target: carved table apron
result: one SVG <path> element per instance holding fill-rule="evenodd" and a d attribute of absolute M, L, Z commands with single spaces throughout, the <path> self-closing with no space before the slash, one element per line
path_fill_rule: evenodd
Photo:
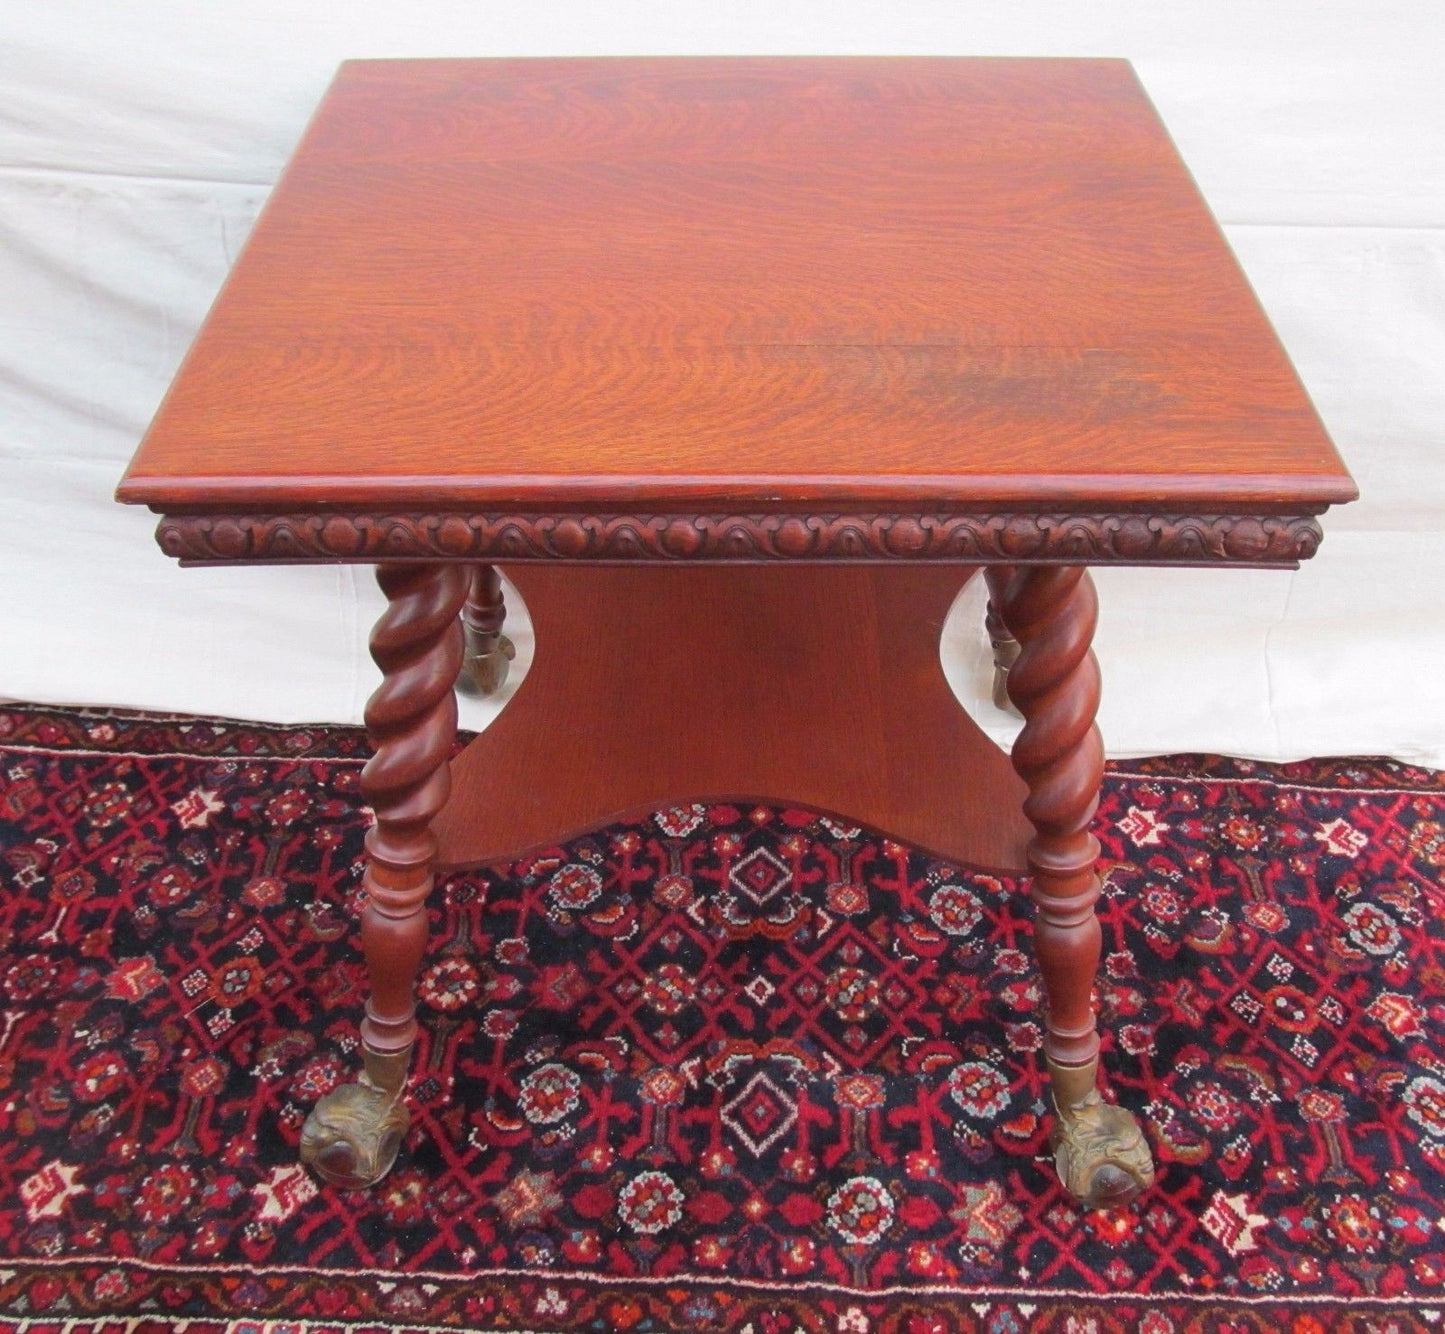
<path fill-rule="evenodd" d="M 1321 540 L 1317 516 L 1355 489 L 1127 64 L 1114 61 L 754 60 L 360 62 L 342 67 L 121 486 L 119 497 L 159 511 L 161 549 L 185 563 L 374 563 L 388 605 L 370 640 L 383 679 L 365 710 L 375 754 L 361 777 L 371 807 L 362 938 L 370 980 L 360 1080 L 323 1098 L 304 1127 L 302 1155 L 328 1181 L 364 1187 L 389 1170 L 408 1122 L 404 1096 L 429 895 L 437 870 L 496 862 L 677 800 L 795 803 L 858 822 L 957 863 L 1030 876 L 1061 1180 L 1081 1202 L 1116 1205 L 1150 1184 L 1154 1167 L 1134 1116 L 1099 1098 L 1092 988 L 1100 952 L 1093 819 L 1102 771 L 1091 564 L 1295 567 Z M 983 570 L 997 684 L 1025 721 L 1007 758 L 956 704 L 939 663 L 939 634 L 957 593 Z M 498 718 L 453 760 L 457 682 L 495 691 L 510 661 L 499 567 L 523 594 L 537 634 L 533 668 Z"/>

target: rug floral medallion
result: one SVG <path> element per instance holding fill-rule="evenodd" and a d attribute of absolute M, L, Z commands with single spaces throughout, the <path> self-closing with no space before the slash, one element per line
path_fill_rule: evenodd
<path fill-rule="evenodd" d="M 1023 886 L 935 861 L 872 832 L 798 809 L 682 804 L 498 869 L 450 876 L 437 885 L 420 991 L 424 1029 L 410 1087 L 413 1125 L 393 1174 L 368 1193 L 323 1188 L 296 1163 L 299 1128 L 316 1099 L 353 1074 L 365 979 L 356 946 L 364 810 L 357 783 L 367 747 L 360 732 L 41 709 L 0 708 L 0 1325 L 29 1334 L 189 1330 L 713 1331 L 724 1334 L 1438 1329 L 1445 1308 L 1445 776 L 1388 762 L 1317 762 L 1279 767 L 1189 756 L 1111 766 L 1096 828 L 1104 848 L 1102 1015 L 1109 1096 L 1141 1114 L 1159 1165 L 1158 1183 L 1127 1213 L 1085 1215 L 1063 1195 L 1048 1158 L 1040 989 Z"/>

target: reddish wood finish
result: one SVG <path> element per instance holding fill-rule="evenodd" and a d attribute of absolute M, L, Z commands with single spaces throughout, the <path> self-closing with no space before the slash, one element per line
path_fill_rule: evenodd
<path fill-rule="evenodd" d="M 1101 888 L 1095 868 L 1100 845 L 1089 829 L 1097 806 L 1104 764 L 1103 744 L 1094 720 L 1100 696 L 1100 674 L 1091 646 L 1098 604 L 1090 577 L 1080 566 L 1016 571 L 1003 592 L 1003 616 L 1021 649 L 1008 674 L 1008 694 L 1026 721 L 1013 746 L 1012 761 L 1030 791 L 1023 810 L 1037 831 L 1026 852 L 1036 913 L 1035 944 L 1048 1000 L 1044 1054 L 1058 1065 L 1081 1066 L 1097 1059 L 1099 1045 L 1090 993 L 1099 958 L 1101 935 L 1094 907 Z"/>
<path fill-rule="evenodd" d="M 344 66 L 287 169 L 119 490 L 121 498 L 166 510 L 426 507 L 706 511 L 708 502 L 762 509 L 772 506 L 1105 509 L 1140 505 L 1157 513 L 1310 512 L 1356 492 L 1217 228 L 1127 63 L 1104 60 L 812 59 L 368 61 Z"/>
<path fill-rule="evenodd" d="M 537 653 L 529 674 L 498 718 L 452 763 L 454 799 L 436 819 L 442 865 L 466 865 L 506 858 L 629 815 L 695 799 L 768 800 L 831 812 L 957 862 L 1021 871 L 1029 828 L 1020 811 L 1026 791 L 1001 751 L 968 718 L 949 689 L 938 656 L 944 617 L 972 569 L 811 566 L 678 569 L 647 566 L 627 568 L 509 568 L 534 620 Z"/>
<path fill-rule="evenodd" d="M 371 645 L 385 676 L 366 713 L 377 752 L 361 779 L 374 808 L 363 937 L 373 990 L 363 1030 L 368 1075 L 318 1103 L 304 1131 L 313 1164 L 343 1185 L 377 1180 L 395 1152 L 432 867 L 500 859 L 629 814 L 688 799 L 768 799 L 831 811 L 958 862 L 1032 871 L 1059 1167 L 1068 1190 L 1095 1203 L 1119 1202 L 1153 1180 L 1147 1147 L 1133 1119 L 1098 1099 L 1090 988 L 1100 953 L 1093 818 L 1102 768 L 1089 562 L 1287 564 L 1314 554 L 1320 510 L 1356 492 L 1215 224 L 1127 64 L 1116 60 L 764 59 L 365 62 L 342 67 L 119 488 L 120 499 L 160 509 L 162 547 L 185 560 L 377 561 L 389 604 Z M 538 657 L 514 701 L 449 767 L 463 608 L 477 563 L 512 566 L 537 623 Z M 1026 720 L 1009 765 L 953 701 L 938 660 L 938 634 L 957 589 L 982 564 L 992 564 L 990 633 L 1019 641 L 1006 687 Z M 466 611 L 477 635 L 501 616 L 500 590 L 486 570 Z"/>
<path fill-rule="evenodd" d="M 165 517 L 157 530 L 162 549 L 186 563 L 479 559 L 586 562 L 942 562 L 1204 564 L 1293 567 L 1316 552 L 1322 531 L 1314 517 L 1135 513 L 990 512 L 977 514 L 927 512 L 824 514 L 776 512 L 761 515 L 623 514 L 496 514 L 454 510 L 425 513 L 358 513 L 323 509 L 308 513 L 261 515 L 219 512 Z"/>
<path fill-rule="evenodd" d="M 500 635 L 505 619 L 506 609 L 500 578 L 494 566 L 483 565 L 476 567 L 471 579 L 468 594 L 462 613 L 463 622 L 467 630 L 479 635 Z"/>
<path fill-rule="evenodd" d="M 364 885 L 368 898 L 362 921 L 362 941 L 370 978 L 370 994 L 362 1027 L 363 1042 L 375 1052 L 400 1054 L 410 1050 L 415 1034 L 413 983 L 427 939 L 425 900 L 432 886 L 436 842 L 430 823 L 447 802 L 451 780 L 446 761 L 456 734 L 457 706 L 453 686 L 462 662 L 462 631 L 458 616 L 467 595 L 468 572 L 463 566 L 380 566 L 377 576 L 389 604 L 371 636 L 371 651 L 384 679 L 367 704 L 365 720 L 375 753 L 361 773 L 362 793 L 375 810 L 376 822 L 366 839 L 368 859 Z"/>
<path fill-rule="evenodd" d="M 1019 652 L 1019 646 L 1004 622 L 1002 610 L 1004 605 L 1009 581 L 1014 575 L 1016 567 L 1000 565 L 986 567 L 985 574 L 989 591 L 989 597 L 985 614 L 985 627 L 991 644 L 994 661 L 992 700 L 996 708 L 1009 709 L 1011 705 L 1007 688 L 1008 673 Z"/>
<path fill-rule="evenodd" d="M 1014 639 L 1003 619 L 1003 609 L 1009 581 L 1015 574 L 1015 567 L 999 565 L 987 567 L 985 573 L 989 594 L 985 616 L 986 631 L 994 648 L 996 661 L 1002 647 Z"/>

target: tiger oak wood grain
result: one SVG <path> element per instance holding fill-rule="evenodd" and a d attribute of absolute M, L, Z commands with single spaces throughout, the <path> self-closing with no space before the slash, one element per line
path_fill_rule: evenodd
<path fill-rule="evenodd" d="M 344 65 L 277 187 L 120 488 L 120 498 L 164 509 L 454 506 L 694 508 L 712 498 L 736 506 L 929 504 L 1155 508 L 1155 512 L 1315 511 L 1356 491 L 1220 233 L 1127 63 L 1107 60 L 673 59 L 364 61 Z"/>
<path fill-rule="evenodd" d="M 439 866 L 469 866 L 516 856 L 620 819 L 691 800 L 769 801 L 806 807 L 855 821 L 952 861 L 1018 873 L 1032 830 L 1022 812 L 1027 790 L 1003 753 L 960 708 L 940 667 L 939 640 L 950 605 L 975 571 L 967 567 L 556 567 L 508 567 L 536 626 L 536 657 L 529 672 L 501 713 L 452 763 L 452 799 L 435 819 Z"/>

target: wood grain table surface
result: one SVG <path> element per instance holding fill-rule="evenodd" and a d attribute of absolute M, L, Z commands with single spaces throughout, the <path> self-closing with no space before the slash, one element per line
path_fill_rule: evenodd
<path fill-rule="evenodd" d="M 413 509 L 632 512 L 963 509 L 1143 510 L 1176 514 L 1312 514 L 1356 491 L 1226 243 L 1127 61 L 897 58 L 364 61 L 344 65 L 302 140 L 120 487 L 120 498 L 171 513 Z"/>

